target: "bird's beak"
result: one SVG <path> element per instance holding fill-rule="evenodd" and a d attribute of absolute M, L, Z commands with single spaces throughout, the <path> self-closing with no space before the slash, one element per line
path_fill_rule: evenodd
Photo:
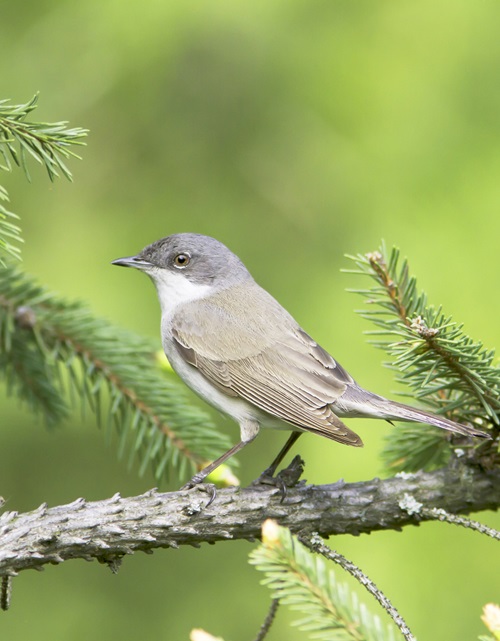
<path fill-rule="evenodd" d="M 151 263 L 142 259 L 138 256 L 133 256 L 129 257 L 120 258 L 115 260 L 110 264 L 121 266 L 130 267 L 136 268 L 142 270 L 146 270 L 151 267 L 153 267 Z"/>

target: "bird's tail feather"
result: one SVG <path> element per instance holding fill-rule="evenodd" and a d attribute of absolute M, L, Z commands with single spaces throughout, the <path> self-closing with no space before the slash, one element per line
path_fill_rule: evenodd
<path fill-rule="evenodd" d="M 453 432 L 470 437 L 492 438 L 490 434 L 476 427 L 461 424 L 441 416 L 394 401 L 368 391 L 356 385 L 348 387 L 333 409 L 341 417 L 369 417 L 390 420 L 397 420 L 429 424 Z"/>
<path fill-rule="evenodd" d="M 389 420 L 399 420 L 429 424 L 456 433 L 471 437 L 491 438 L 490 434 L 478 428 L 458 423 L 450 420 L 442 416 L 408 406 L 407 405 L 386 399 L 383 399 L 384 403 L 377 403 L 377 409 L 382 411 L 384 415 L 383 417 Z"/>

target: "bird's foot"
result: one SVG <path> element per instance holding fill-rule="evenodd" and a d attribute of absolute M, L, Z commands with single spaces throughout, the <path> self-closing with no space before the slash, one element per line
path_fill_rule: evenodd
<path fill-rule="evenodd" d="M 288 466 L 279 472 L 278 477 L 282 478 L 285 486 L 290 488 L 295 486 L 299 481 L 303 473 L 305 464 L 304 460 L 299 456 L 301 455 L 296 455 Z"/>
<path fill-rule="evenodd" d="M 203 507 L 205 508 L 209 507 L 216 497 L 217 493 L 215 485 L 211 483 L 205 483 L 201 480 L 197 479 L 197 474 L 194 477 L 180 488 L 181 491 L 185 490 L 196 489 L 205 493 L 208 494 L 209 498 L 208 503 Z"/>
<path fill-rule="evenodd" d="M 271 485 L 278 488 L 281 494 L 281 502 L 283 502 L 287 494 L 287 489 L 295 486 L 302 475 L 304 468 L 304 462 L 300 455 L 296 455 L 289 465 L 289 466 L 280 471 L 276 476 L 273 475 L 275 470 L 271 467 L 266 469 L 251 485 L 253 486 L 260 485 Z"/>

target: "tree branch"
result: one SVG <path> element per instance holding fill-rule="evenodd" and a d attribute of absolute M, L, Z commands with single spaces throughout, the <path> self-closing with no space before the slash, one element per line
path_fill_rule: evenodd
<path fill-rule="evenodd" d="M 47 563 L 55 564 L 74 558 L 97 559 L 116 570 L 122 555 L 188 544 L 197 546 L 201 543 L 243 538 L 252 540 L 259 537 L 262 522 L 269 517 L 296 532 L 315 531 L 324 536 L 349 533 L 354 535 L 384 529 L 400 529 L 404 526 L 433 518 L 427 509 L 421 515 L 410 514 L 399 505 L 405 495 L 410 495 L 427 508 L 441 508 L 452 514 L 461 514 L 487 509 L 497 509 L 500 505 L 500 469 L 486 471 L 479 468 L 455 464 L 430 473 L 420 473 L 348 484 L 340 481 L 332 485 L 308 486 L 303 483 L 289 490 L 283 503 L 278 489 L 263 486 L 219 490 L 213 503 L 207 509 L 208 495 L 197 490 L 160 493 L 153 489 L 138 497 L 122 498 L 118 494 L 106 500 L 91 502 L 79 499 L 69 504 L 50 508 L 45 504 L 29 513 L 6 512 L 0 516 L 0 576 L 13 575 L 24 569 L 40 569 Z"/>

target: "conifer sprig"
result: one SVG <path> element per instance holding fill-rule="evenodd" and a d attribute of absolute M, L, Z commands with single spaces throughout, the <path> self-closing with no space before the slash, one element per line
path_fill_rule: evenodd
<path fill-rule="evenodd" d="M 27 116 L 37 108 L 38 94 L 25 104 L 11 105 L 8 100 L 0 100 L 0 152 L 5 162 L 4 169 L 11 170 L 11 159 L 17 165 L 22 167 L 28 179 L 30 178 L 27 162 L 27 157 L 32 157 L 39 163 L 45 166 L 50 179 L 53 180 L 62 173 L 67 179 L 72 180 L 72 174 L 63 161 L 70 157 L 81 158 L 71 149 L 72 145 L 86 145 L 83 139 L 87 134 L 87 130 L 79 128 L 67 128 L 67 121 L 52 123 L 26 121 Z"/>
<path fill-rule="evenodd" d="M 87 134 L 87 130 L 79 128 L 68 128 L 66 122 L 49 123 L 28 121 L 27 118 L 37 106 L 38 94 L 25 104 L 12 105 L 9 100 L 0 100 L 0 170 L 11 171 L 14 164 L 22 168 L 29 181 L 28 157 L 33 158 L 45 167 L 51 181 L 61 174 L 72 181 L 72 174 L 64 161 L 71 157 L 80 157 L 70 148 L 75 145 L 86 145 L 83 139 Z M 21 229 L 17 224 L 18 216 L 4 206 L 9 199 L 6 189 L 0 185 L 0 266 L 4 265 L 3 255 L 7 255 L 16 259 L 20 258 Z"/>
<path fill-rule="evenodd" d="M 380 251 L 350 257 L 359 269 L 346 271 L 370 277 L 376 284 L 370 288 L 351 290 L 363 296 L 372 309 L 358 311 L 361 315 L 380 328 L 366 333 L 376 338 L 373 343 L 387 352 L 391 358 L 390 367 L 398 372 L 397 379 L 411 388 L 415 396 L 437 413 L 443 414 L 456 421 L 493 429 L 496 434 L 500 423 L 500 368 L 494 364 L 495 352 L 484 348 L 482 343 L 473 340 L 463 332 L 463 326 L 455 322 L 440 309 L 428 305 L 425 293 L 418 293 L 415 276 L 411 276 L 407 260 L 400 261 L 399 249 L 393 248 L 389 255 L 383 246 Z M 442 463 L 447 453 L 447 434 L 441 430 L 410 427 L 399 428 L 395 436 L 391 435 L 385 458 L 391 469 L 415 470 Z"/>
<path fill-rule="evenodd" d="M 394 639 L 393 629 L 382 625 L 379 618 L 371 614 L 346 585 L 338 583 L 332 570 L 328 570 L 322 558 L 311 554 L 286 528 L 282 528 L 272 521 L 266 521 L 263 526 L 262 535 L 262 545 L 251 553 L 250 562 L 266 575 L 262 582 L 272 590 L 272 598 L 301 613 L 302 618 L 294 623 L 298 628 L 308 633 L 311 639 L 322 641 L 382 641 Z"/>
<path fill-rule="evenodd" d="M 328 560 L 333 561 L 354 577 L 358 582 L 370 592 L 391 617 L 406 641 L 416 641 L 407 624 L 400 614 L 386 596 L 366 574 L 356 565 L 341 554 L 328 547 L 317 533 L 310 534 L 301 533 L 298 537 L 299 541 L 305 545 L 310 550 L 321 555 Z"/>
<path fill-rule="evenodd" d="M 6 254 L 15 259 L 20 260 L 20 249 L 18 244 L 23 242 L 21 235 L 21 229 L 14 221 L 19 220 L 18 216 L 6 208 L 7 207 L 3 204 L 9 202 L 8 192 L 0 185 L 0 267 L 6 264 L 1 257 Z"/>
<path fill-rule="evenodd" d="M 163 375 L 155 362 L 155 350 L 148 341 L 112 326 L 109 322 L 96 318 L 81 304 L 65 302 L 34 283 L 30 278 L 11 267 L 0 270 L 0 368 L 9 389 L 52 424 L 64 418 L 68 412 L 68 396 L 76 404 L 91 408 L 109 436 L 114 428 L 118 435 L 118 449 L 122 456 L 128 449 L 130 462 L 139 457 L 141 473 L 151 465 L 157 480 L 172 475 L 181 478 L 207 460 L 211 460 L 230 447 L 228 439 L 217 432 L 209 417 L 201 410 L 188 401 L 183 386 L 173 379 Z"/>

